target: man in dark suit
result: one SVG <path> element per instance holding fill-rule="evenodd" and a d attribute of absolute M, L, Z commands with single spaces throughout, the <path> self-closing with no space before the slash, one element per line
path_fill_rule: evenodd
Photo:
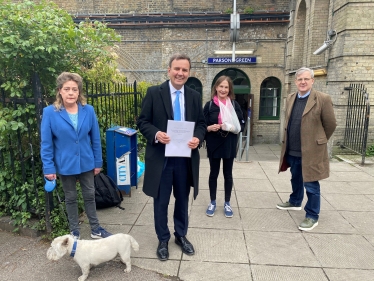
<path fill-rule="evenodd" d="M 174 213 L 174 229 L 175 243 L 181 247 L 183 253 L 191 256 L 195 253 L 193 245 L 186 238 L 188 227 L 188 205 L 190 186 L 194 186 L 194 200 L 198 193 L 199 166 L 200 158 L 198 148 L 203 141 L 206 130 L 206 126 L 203 114 L 200 94 L 184 85 L 190 75 L 191 62 L 188 56 L 180 54 L 174 54 L 170 60 L 168 70 L 169 79 L 160 85 L 148 88 L 147 93 L 142 103 L 142 109 L 137 124 L 140 131 L 147 140 L 145 159 L 145 169 L 143 190 L 145 194 L 154 198 L 154 218 L 155 228 L 159 243 L 156 253 L 159 260 L 164 261 L 169 258 L 168 243 L 171 236 L 168 226 L 168 207 L 172 190 L 175 198 Z M 167 133 L 167 121 L 177 119 L 174 115 L 177 111 L 181 113 L 180 120 L 185 121 L 195 122 L 193 137 L 188 143 L 191 153 L 191 158 L 179 157 L 165 157 L 165 145 L 171 141 Z M 174 106 L 179 99 L 178 110 Z"/>

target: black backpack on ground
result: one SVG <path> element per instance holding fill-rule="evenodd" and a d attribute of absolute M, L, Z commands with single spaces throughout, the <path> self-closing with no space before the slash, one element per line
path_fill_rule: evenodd
<path fill-rule="evenodd" d="M 120 205 L 123 200 L 122 194 L 113 181 L 109 176 L 102 174 L 104 173 L 99 173 L 94 177 L 95 193 L 96 208 L 99 209 L 111 207 L 117 207 L 124 210 Z"/>

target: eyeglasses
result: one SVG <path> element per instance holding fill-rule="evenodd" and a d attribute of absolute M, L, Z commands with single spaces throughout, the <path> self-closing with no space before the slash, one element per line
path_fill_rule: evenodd
<path fill-rule="evenodd" d="M 310 78 L 299 78 L 295 80 L 298 82 L 304 82 L 302 81 L 308 82 L 312 79 Z"/>

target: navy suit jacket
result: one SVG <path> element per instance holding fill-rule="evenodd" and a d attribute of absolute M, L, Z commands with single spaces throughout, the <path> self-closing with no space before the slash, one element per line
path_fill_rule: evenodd
<path fill-rule="evenodd" d="M 164 165 L 165 155 L 165 144 L 155 142 L 155 136 L 158 131 L 167 132 L 167 120 L 173 120 L 173 113 L 171 97 L 169 85 L 169 81 L 166 81 L 160 85 L 148 88 L 147 93 L 142 103 L 142 109 L 137 124 L 140 131 L 147 140 L 145 159 L 145 169 L 143 189 L 144 193 L 157 199 L 161 177 Z M 188 87 L 184 85 L 185 105 L 185 121 L 195 122 L 194 136 L 200 140 L 200 144 L 203 142 L 206 130 L 206 126 L 203 114 L 200 94 Z M 200 157 L 198 148 L 192 150 L 191 157 L 188 162 L 188 166 L 190 185 L 194 187 L 194 198 L 196 198 L 198 191 L 199 169 Z"/>

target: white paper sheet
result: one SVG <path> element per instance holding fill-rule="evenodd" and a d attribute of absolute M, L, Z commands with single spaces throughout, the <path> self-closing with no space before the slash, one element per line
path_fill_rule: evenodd
<path fill-rule="evenodd" d="M 170 138 L 170 143 L 166 144 L 165 153 L 165 157 L 191 157 L 191 148 L 188 147 L 188 142 L 192 140 L 193 136 L 194 129 L 195 123 L 193 122 L 168 120 L 167 133 Z"/>

